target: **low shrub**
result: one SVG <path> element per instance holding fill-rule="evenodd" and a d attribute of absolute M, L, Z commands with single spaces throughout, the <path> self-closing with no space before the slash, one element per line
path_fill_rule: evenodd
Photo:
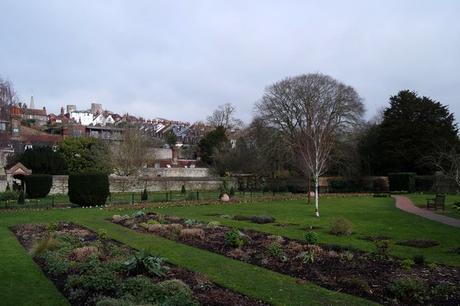
<path fill-rule="evenodd" d="M 388 240 L 374 240 L 374 244 L 376 249 L 376 254 L 381 257 L 388 257 L 389 255 L 390 245 L 390 241 Z"/>
<path fill-rule="evenodd" d="M 50 235 L 36 242 L 31 252 L 33 256 L 38 256 L 49 250 L 56 250 L 58 247 L 58 242 L 54 237 Z"/>
<path fill-rule="evenodd" d="M 422 254 L 416 254 L 418 255 L 414 255 L 413 258 L 414 263 L 421 266 L 422 265 L 424 265 L 426 261 L 425 260 L 425 256 Z"/>
<path fill-rule="evenodd" d="M 305 233 L 305 240 L 308 244 L 313 245 L 317 244 L 318 242 L 318 235 L 317 233 L 312 231 L 309 231 Z"/>
<path fill-rule="evenodd" d="M 409 259 L 405 259 L 401 261 L 401 265 L 403 269 L 408 270 L 412 269 L 412 268 L 415 264 L 415 262 L 413 260 Z"/>
<path fill-rule="evenodd" d="M 295 257 L 301 260 L 304 264 L 313 263 L 315 259 L 315 253 L 312 251 L 304 251 L 300 253 Z"/>
<path fill-rule="evenodd" d="M 216 221 L 211 221 L 205 226 L 208 228 L 215 228 L 220 226 L 220 222 Z"/>
<path fill-rule="evenodd" d="M 44 174 L 33 174 L 24 177 L 26 187 L 26 191 L 28 198 L 41 198 L 46 197 L 49 193 L 51 189 L 52 185 L 52 175 Z"/>
<path fill-rule="evenodd" d="M 69 200 L 73 203 L 82 206 L 86 206 L 105 205 L 107 198 L 109 194 L 109 182 L 107 174 L 103 173 L 84 173 L 82 174 L 73 174 L 69 175 L 68 184 L 68 190 Z"/>
<path fill-rule="evenodd" d="M 141 201 L 148 201 L 148 193 L 146 188 L 145 187 L 141 194 Z"/>
<path fill-rule="evenodd" d="M 132 215 L 133 218 L 137 218 L 144 217 L 146 215 L 144 211 L 140 210 L 135 212 Z"/>
<path fill-rule="evenodd" d="M 415 175 L 417 174 L 410 172 L 401 172 L 399 173 L 392 173 L 388 174 L 389 184 L 390 191 L 401 191 L 414 192 L 415 188 Z"/>
<path fill-rule="evenodd" d="M 275 218 L 270 216 L 266 216 L 260 215 L 262 216 L 252 216 L 250 220 L 252 221 L 250 222 L 261 224 L 271 223 L 275 222 Z"/>
<path fill-rule="evenodd" d="M 233 248 L 239 248 L 243 246 L 245 242 L 244 236 L 240 231 L 236 229 L 233 229 L 224 234 L 226 235 L 224 236 L 225 244 L 226 245 Z"/>
<path fill-rule="evenodd" d="M 281 259 L 282 258 L 285 256 L 284 253 L 282 246 L 282 245 L 276 242 L 272 242 L 274 243 L 269 244 L 266 249 L 269 255 L 273 257 Z"/>
<path fill-rule="evenodd" d="M 233 186 L 230 188 L 229 195 L 230 197 L 234 197 L 235 195 L 235 190 Z"/>
<path fill-rule="evenodd" d="M 123 263 L 124 269 L 130 273 L 140 274 L 143 273 L 147 273 L 154 276 L 164 276 L 169 269 L 165 264 L 164 258 L 154 256 L 143 250 L 141 250 L 132 256 Z"/>
<path fill-rule="evenodd" d="M 194 239 L 204 240 L 205 236 L 205 233 L 203 229 L 197 228 L 187 228 L 180 230 L 179 236 L 183 239 L 185 240 Z"/>
<path fill-rule="evenodd" d="M 331 227 L 329 232 L 334 235 L 343 236 L 351 235 L 352 234 L 353 224 L 348 220 L 344 218 L 337 218 L 332 222 Z"/>
<path fill-rule="evenodd" d="M 25 197 L 24 192 L 20 191 L 17 199 L 17 204 L 22 205 L 26 204 L 25 203 Z"/>
<path fill-rule="evenodd" d="M 409 277 L 401 278 L 394 281 L 390 284 L 388 288 L 391 294 L 401 302 L 404 304 L 412 305 L 415 304 L 423 304 L 425 300 L 425 294 L 427 291 L 425 284 L 418 279 Z"/>
<path fill-rule="evenodd" d="M 17 200 L 19 195 L 17 191 L 13 191 L 7 190 L 7 191 L 0 193 L 0 201 Z"/>

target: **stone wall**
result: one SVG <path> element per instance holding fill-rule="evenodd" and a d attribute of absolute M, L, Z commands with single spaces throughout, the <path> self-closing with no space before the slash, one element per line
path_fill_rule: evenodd
<path fill-rule="evenodd" d="M 209 168 L 144 168 L 143 171 L 145 175 L 155 177 L 184 177 L 199 178 L 203 178 L 210 177 L 211 175 Z"/>
<path fill-rule="evenodd" d="M 109 176 L 110 186 L 110 192 L 141 192 L 145 187 L 149 191 L 158 191 L 175 190 L 180 191 L 183 185 L 184 185 L 187 191 L 198 190 L 218 190 L 223 184 L 224 179 L 215 177 L 202 177 L 198 178 L 190 177 L 161 177 L 141 176 L 131 177 Z M 53 183 L 50 194 L 66 194 L 68 191 L 68 176 L 62 175 L 57 176 L 53 176 Z M 233 183 L 229 182 L 228 186 L 230 187 Z"/>

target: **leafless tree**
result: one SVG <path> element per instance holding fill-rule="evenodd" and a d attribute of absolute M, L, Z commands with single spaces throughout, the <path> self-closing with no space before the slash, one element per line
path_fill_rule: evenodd
<path fill-rule="evenodd" d="M 319 178 L 326 171 L 331 151 L 335 143 L 337 135 L 344 133 L 360 120 L 364 111 L 364 107 L 360 97 L 354 89 L 326 75 L 320 74 L 307 74 L 294 77 L 287 78 L 267 87 L 261 101 L 255 106 L 262 118 L 280 130 L 292 148 L 300 156 L 303 166 L 303 170 L 306 177 L 313 176 L 315 184 L 315 214 L 319 217 Z"/>
<path fill-rule="evenodd" d="M 135 174 L 146 164 L 148 153 L 148 140 L 137 127 L 129 127 L 124 130 L 122 142 L 113 149 L 113 160 L 116 174 L 118 175 L 127 176 Z"/>
<path fill-rule="evenodd" d="M 18 99 L 11 82 L 7 80 L 2 80 L 4 79 L 0 78 L 0 119 L 3 120 L 7 120 L 9 119 L 10 107 L 19 101 L 18 100 Z"/>
<path fill-rule="evenodd" d="M 236 109 L 232 104 L 228 103 L 219 106 L 211 115 L 207 117 L 207 123 L 214 127 L 223 126 L 226 130 L 230 130 L 236 128 L 240 128 L 243 126 L 243 122 L 241 120 L 234 117 Z"/>
<path fill-rule="evenodd" d="M 454 180 L 457 186 L 457 194 L 460 187 L 460 151 L 453 149 L 445 150 L 441 151 L 436 155 L 429 158 L 432 164 L 448 178 Z"/>

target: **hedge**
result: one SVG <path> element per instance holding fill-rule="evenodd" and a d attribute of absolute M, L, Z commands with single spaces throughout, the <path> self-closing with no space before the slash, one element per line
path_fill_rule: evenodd
<path fill-rule="evenodd" d="M 46 174 L 33 174 L 24 177 L 25 184 L 26 188 L 26 193 L 28 198 L 41 198 L 46 197 L 49 193 L 51 189 L 52 185 L 52 175 Z"/>
<path fill-rule="evenodd" d="M 433 176 L 416 176 L 415 179 L 415 191 L 420 192 L 429 192 L 434 190 L 435 182 L 435 177 Z"/>
<path fill-rule="evenodd" d="M 104 173 L 83 173 L 79 174 L 73 174 L 69 175 L 68 186 L 68 193 L 70 202 L 82 206 L 86 206 L 105 205 L 107 197 L 109 196 L 109 182 L 108 175 Z"/>
<path fill-rule="evenodd" d="M 401 172 L 399 173 L 390 173 L 388 174 L 389 184 L 390 191 L 402 191 L 413 192 L 415 189 L 415 178 L 416 174 L 412 172 Z"/>

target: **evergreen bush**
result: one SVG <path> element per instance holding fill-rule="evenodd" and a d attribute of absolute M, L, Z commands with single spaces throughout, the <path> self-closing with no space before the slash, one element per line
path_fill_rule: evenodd
<path fill-rule="evenodd" d="M 105 173 L 83 173 L 79 174 L 71 174 L 69 177 L 68 186 L 68 190 L 69 200 L 73 203 L 81 206 L 85 206 L 104 205 L 109 194 L 109 184 L 108 175 Z"/>
<path fill-rule="evenodd" d="M 412 172 L 401 172 L 399 173 L 392 173 L 388 174 L 389 184 L 390 191 L 402 191 L 413 192 L 415 189 L 415 176 L 416 174 Z"/>
<path fill-rule="evenodd" d="M 28 198 L 41 198 L 46 197 L 49 193 L 51 189 L 52 185 L 52 175 L 46 174 L 31 174 L 33 175 L 25 176 L 24 178 L 26 189 L 26 193 Z"/>

